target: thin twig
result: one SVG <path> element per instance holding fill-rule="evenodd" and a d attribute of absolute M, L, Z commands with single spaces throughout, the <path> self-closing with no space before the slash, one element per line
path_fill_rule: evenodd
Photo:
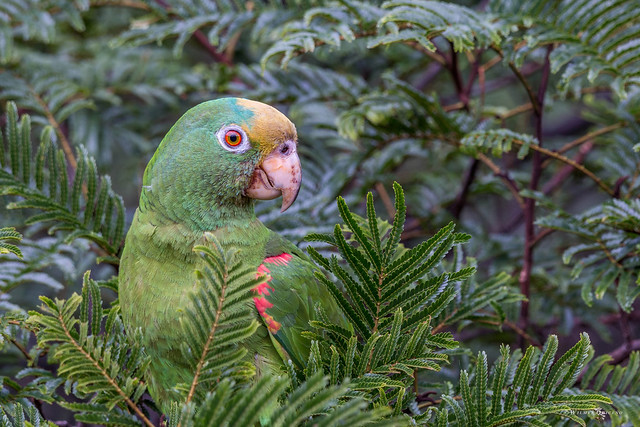
<path fill-rule="evenodd" d="M 475 156 L 488 167 L 491 169 L 494 175 L 502 179 L 505 183 L 507 187 L 511 192 L 518 204 L 523 210 L 525 204 L 524 200 L 520 194 L 520 190 L 516 182 L 509 176 L 508 172 L 504 171 L 498 166 L 489 158 L 485 154 L 479 153 Z"/>
<path fill-rule="evenodd" d="M 449 112 L 466 108 L 466 104 L 460 101 L 449 105 L 445 106 L 442 107 L 445 112 Z"/>
<path fill-rule="evenodd" d="M 505 120 L 516 115 L 529 111 L 533 109 L 533 105 L 530 103 L 525 103 L 510 110 L 502 114 L 498 115 L 497 114 L 497 118 L 501 120 Z"/>
<path fill-rule="evenodd" d="M 556 172 L 543 188 L 543 192 L 546 196 L 552 193 L 564 183 L 569 176 L 575 169 L 570 165 L 566 164 Z M 577 154 L 572 160 L 577 164 L 582 164 L 588 153 L 595 147 L 592 141 L 581 146 Z M 545 162 L 543 162 L 543 169 L 545 165 Z"/>
<path fill-rule="evenodd" d="M 449 209 L 453 217 L 457 219 L 459 218 L 466 201 L 471 185 L 475 178 L 478 167 L 479 161 L 477 158 L 473 158 L 463 179 L 462 185 L 460 190 L 454 201 Z"/>
<path fill-rule="evenodd" d="M 476 79 L 479 75 L 480 62 L 482 56 L 483 50 L 479 50 L 474 57 L 469 53 L 471 65 L 471 69 L 468 78 L 467 85 L 463 93 L 464 99 L 461 100 L 468 106 L 470 100 L 470 96 Z"/>
<path fill-rule="evenodd" d="M 198 29 L 193 34 L 194 38 L 205 48 L 214 59 L 217 62 L 223 63 L 227 65 L 232 65 L 231 60 L 225 55 L 219 52 L 209 41 L 202 31 Z M 156 0 L 157 3 L 170 13 L 169 14 L 178 19 L 182 20 L 184 18 L 175 14 L 170 11 L 170 5 L 164 0 Z"/>
<path fill-rule="evenodd" d="M 524 331 L 529 327 L 529 312 L 530 282 L 531 274 L 533 267 L 533 257 L 534 247 L 531 243 L 535 240 L 535 210 L 536 200 L 533 198 L 527 198 L 525 202 L 524 217 L 525 227 L 525 240 L 522 269 L 519 278 L 520 292 L 527 298 L 521 302 L 519 325 Z M 541 80 L 537 95 L 534 96 L 531 88 L 511 61 L 509 65 L 525 87 L 529 96 L 534 109 L 536 135 L 539 145 L 537 147 L 541 148 L 542 140 L 542 131 L 543 109 L 544 102 L 550 71 L 550 55 L 553 45 L 548 45 Z M 540 152 L 536 151 L 533 156 L 533 162 L 529 187 L 532 192 L 537 190 L 542 171 L 542 157 Z M 524 342 L 521 336 L 520 343 L 522 348 Z"/>
<path fill-rule="evenodd" d="M 197 30 L 193 34 L 195 38 L 209 53 L 215 60 L 217 62 L 222 63 L 229 66 L 233 65 L 231 60 L 225 54 L 221 53 L 212 45 L 204 34 L 201 30 Z"/>
<path fill-rule="evenodd" d="M 382 200 L 388 215 L 391 220 L 395 217 L 395 211 L 394 204 L 391 199 L 389 194 L 382 183 L 378 182 L 374 185 Z"/>
<path fill-rule="evenodd" d="M 569 142 L 564 145 L 559 149 L 554 152 L 561 154 L 567 152 L 575 147 L 590 141 L 597 137 L 602 135 L 613 131 L 623 127 L 628 124 L 625 122 L 621 122 L 611 125 L 607 126 L 588 133 L 574 140 Z M 543 162 L 543 169 L 547 166 L 552 159 L 548 159 Z"/>
<path fill-rule="evenodd" d="M 527 93 L 532 104 L 534 110 L 537 114 L 541 114 L 540 104 L 538 99 L 533 91 L 533 90 L 522 73 L 518 69 L 513 62 L 509 62 L 509 66 L 524 87 Z"/>
<path fill-rule="evenodd" d="M 631 330 L 629 323 L 629 317 L 628 313 L 621 308 L 619 308 L 619 319 L 622 335 L 627 348 L 630 353 L 633 340 Z M 616 283 L 618 280 L 616 278 Z M 618 285 L 618 283 L 615 284 Z"/>
<path fill-rule="evenodd" d="M 151 9 L 146 3 L 140 1 L 130 0 L 91 0 L 91 7 L 110 6 L 115 6 L 126 7 L 148 11 Z"/>
<path fill-rule="evenodd" d="M 617 365 L 625 361 L 633 351 L 640 350 L 640 339 L 635 339 L 629 343 L 625 343 L 620 346 L 608 354 L 612 357 L 611 364 Z"/>
<path fill-rule="evenodd" d="M 28 361 L 30 363 L 34 362 L 32 357 L 28 352 L 25 347 L 21 344 L 14 338 L 10 336 L 5 336 L 5 338 L 9 338 L 8 339 L 23 355 Z"/>
<path fill-rule="evenodd" d="M 450 43 L 451 47 L 451 60 L 448 67 L 452 76 L 455 88 L 459 98 L 461 102 L 465 105 L 465 109 L 467 109 L 469 100 L 468 97 L 466 97 L 463 83 L 461 74 L 459 68 L 459 59 L 458 54 L 454 51 L 452 42 Z"/>
<path fill-rule="evenodd" d="M 557 230 L 549 228 L 546 228 L 538 233 L 529 244 L 530 244 L 531 247 L 535 247 L 540 241 Z"/>
<path fill-rule="evenodd" d="M 570 165 L 584 174 L 590 178 L 600 187 L 612 197 L 616 193 L 599 178 L 592 172 L 582 165 L 577 163 L 571 159 L 556 152 L 551 150 L 546 149 L 538 145 L 532 144 L 529 149 L 536 151 L 560 161 Z M 514 143 L 518 145 L 523 145 L 524 141 L 514 140 Z"/>
<path fill-rule="evenodd" d="M 564 145 L 564 146 L 557 150 L 557 153 L 561 154 L 583 143 L 602 135 L 623 127 L 628 124 L 625 122 L 620 122 L 612 125 L 607 126 L 588 133 Z"/>
<path fill-rule="evenodd" d="M 543 188 L 543 192 L 545 195 L 549 195 L 561 185 L 566 183 L 566 179 L 574 169 L 573 166 L 567 164 L 557 172 L 547 183 Z M 580 164 L 584 159 L 586 155 L 590 151 L 591 147 L 588 143 L 581 147 L 579 152 L 573 160 L 575 163 Z M 518 213 L 502 230 L 503 233 L 513 229 L 516 225 L 520 223 L 523 217 L 523 213 Z M 537 241 L 532 243 L 533 245 L 537 244 Z M 534 240 L 538 240 L 537 236 Z M 543 161 L 543 168 L 545 163 Z"/>
<path fill-rule="evenodd" d="M 69 164 L 75 174 L 78 165 L 69 141 L 63 131 L 62 131 L 60 123 L 58 122 L 46 103 L 33 88 L 30 87 L 30 91 L 43 110 L 48 122 L 53 128 L 60 141 L 61 146 Z"/>
<path fill-rule="evenodd" d="M 525 331 L 512 322 L 507 319 L 505 319 L 503 323 L 510 328 L 520 336 L 523 339 L 527 341 L 532 345 L 536 347 L 542 347 L 540 342 Z"/>
<path fill-rule="evenodd" d="M 447 62 L 443 56 L 439 54 L 427 49 L 419 43 L 415 42 L 406 42 L 405 44 L 419 51 L 426 56 L 440 64 L 446 67 L 446 61 Z"/>
<path fill-rule="evenodd" d="M 480 67 L 484 73 L 494 66 L 501 62 L 504 59 L 499 55 L 497 55 L 492 58 Z"/>

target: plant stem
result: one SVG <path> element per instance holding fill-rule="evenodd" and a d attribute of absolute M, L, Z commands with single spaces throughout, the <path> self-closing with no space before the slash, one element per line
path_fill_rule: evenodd
<path fill-rule="evenodd" d="M 635 351 L 640 350 L 640 339 L 635 339 L 629 343 L 625 343 L 608 354 L 613 358 L 610 364 L 617 365 L 623 362 L 628 358 L 631 352 Z"/>
<path fill-rule="evenodd" d="M 77 162 L 72 149 L 71 144 L 62 130 L 60 123 L 58 122 L 46 103 L 33 88 L 30 87 L 32 94 L 38 103 L 42 108 L 46 118 L 49 123 L 53 128 L 56 134 L 60 140 L 61 146 L 69 164 L 75 174 L 77 167 Z"/>
<path fill-rule="evenodd" d="M 30 364 L 33 360 L 33 359 L 24 346 L 18 342 L 15 338 L 5 335 L 5 338 L 9 338 L 8 339 L 23 355 L 28 361 Z"/>
<path fill-rule="evenodd" d="M 532 244 L 536 236 L 534 223 L 535 221 L 535 210 L 536 200 L 532 198 L 527 198 L 525 202 L 524 216 L 525 226 L 525 240 L 522 269 L 519 277 L 520 291 L 526 299 L 522 301 L 520 313 L 519 326 L 525 332 L 529 325 L 529 306 L 531 274 L 533 267 L 533 259 L 534 247 Z M 534 110 L 536 136 L 540 145 L 542 144 L 542 126 L 544 101 L 550 72 L 550 62 L 549 57 L 552 49 L 552 45 L 548 45 L 540 85 L 538 91 L 537 96 L 533 96 L 533 91 L 519 71 L 511 62 L 509 65 L 524 85 L 531 100 Z M 532 192 L 537 190 L 542 171 L 542 157 L 540 151 L 536 151 L 533 156 L 533 161 L 529 188 Z M 521 346 L 524 346 L 524 340 L 521 335 L 520 342 Z"/>
<path fill-rule="evenodd" d="M 505 113 L 498 116 L 497 118 L 501 120 L 503 120 L 528 111 L 534 108 L 532 103 L 525 103 L 510 110 Z"/>
<path fill-rule="evenodd" d="M 477 153 L 477 158 L 490 168 L 495 175 L 500 178 L 504 181 L 508 189 L 510 190 L 518 204 L 523 210 L 525 205 L 524 199 L 520 195 L 520 190 L 516 182 L 509 176 L 508 172 L 504 171 L 485 155 L 481 153 Z"/>
<path fill-rule="evenodd" d="M 535 151 L 548 156 L 555 159 L 563 162 L 571 166 L 580 171 L 591 179 L 601 188 L 610 195 L 614 197 L 615 191 L 608 186 L 599 178 L 592 172 L 582 165 L 567 157 L 554 151 L 546 149 L 538 145 L 533 144 L 529 147 Z M 525 143 L 517 140 L 512 141 L 518 145 L 522 145 Z"/>
<path fill-rule="evenodd" d="M 523 85 L 529 97 L 533 107 L 536 117 L 541 117 L 542 113 L 541 108 L 539 97 L 536 97 L 531 87 L 522 73 L 518 69 L 513 62 L 509 62 L 509 66 L 514 73 L 518 79 Z M 543 67 L 543 74 L 545 73 L 546 63 L 545 61 L 545 67 Z M 542 88 L 542 81 L 541 86 Z M 546 87 L 546 81 L 545 84 Z"/>
<path fill-rule="evenodd" d="M 564 183 L 574 169 L 572 165 L 566 164 L 557 172 L 553 176 L 544 186 L 542 191 L 546 196 L 552 193 Z M 581 146 L 578 153 L 573 160 L 576 164 L 581 164 L 594 145 L 592 141 Z M 546 161 L 544 161 L 542 166 L 544 169 Z"/>
<path fill-rule="evenodd" d="M 225 55 L 219 52 L 209 41 L 202 31 L 199 29 L 193 33 L 194 38 L 205 48 L 214 59 L 217 62 L 223 63 L 229 66 L 233 65 L 230 59 Z M 170 9 L 170 5 L 164 0 L 156 0 L 157 3 L 165 9 L 168 10 Z M 179 19 L 182 19 L 182 17 L 178 15 L 172 14 L 172 15 Z"/>
<path fill-rule="evenodd" d="M 190 387 L 185 404 L 190 403 L 194 396 L 196 387 L 199 382 L 199 378 L 205 365 L 206 357 L 209 351 L 209 349 L 216 333 L 220 318 L 224 305 L 225 295 L 227 288 L 228 271 L 226 269 L 226 263 L 223 278 L 224 283 L 221 287 L 221 291 L 219 299 L 218 306 L 213 324 L 206 342 L 203 348 L 201 356 L 195 371 L 193 380 Z"/>
<path fill-rule="evenodd" d="M 374 185 L 382 200 L 388 215 L 391 220 L 395 217 L 395 210 L 394 205 L 387 191 L 382 183 L 379 182 Z"/>
<path fill-rule="evenodd" d="M 589 141 L 597 137 L 602 135 L 613 131 L 626 126 L 627 124 L 624 122 L 620 122 L 612 125 L 606 126 L 593 131 L 586 134 L 564 145 L 556 151 L 559 155 L 581 144 Z"/>
<path fill-rule="evenodd" d="M 479 159 L 473 158 L 470 163 L 462 183 L 462 186 L 458 194 L 449 209 L 451 213 L 454 218 L 459 219 L 462 210 L 466 202 L 467 197 L 472 183 L 476 175 L 477 169 L 478 169 Z"/>

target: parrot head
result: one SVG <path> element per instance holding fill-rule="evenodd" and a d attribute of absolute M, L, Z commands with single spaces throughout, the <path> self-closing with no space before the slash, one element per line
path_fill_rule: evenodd
<path fill-rule="evenodd" d="M 287 117 L 271 106 L 258 102 L 240 98 L 223 98 L 202 103 L 187 111 L 165 136 L 145 170 L 140 209 L 153 209 L 169 219 L 187 224 L 199 229 L 208 229 L 246 216 L 249 211 L 253 215 L 253 199 L 269 200 L 282 196 L 281 212 L 286 210 L 296 199 L 301 183 L 301 169 L 297 149 L 297 136 L 295 127 Z"/>

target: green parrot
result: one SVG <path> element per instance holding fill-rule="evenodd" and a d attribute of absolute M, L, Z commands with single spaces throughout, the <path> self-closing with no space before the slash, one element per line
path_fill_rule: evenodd
<path fill-rule="evenodd" d="M 254 289 L 255 312 L 262 325 L 247 343 L 248 355 L 261 375 L 274 371 L 288 359 L 300 367 L 307 361 L 310 342 L 300 332 L 310 329 L 308 321 L 314 318 L 316 302 L 321 301 L 332 320 L 344 325 L 344 318 L 327 289 L 317 282 L 313 275 L 314 266 L 299 248 L 263 225 L 254 212 L 254 199 L 273 199 L 282 195 L 281 211 L 286 210 L 296 199 L 301 183 L 301 168 L 297 151 L 296 127 L 278 110 L 265 104 L 241 98 L 223 98 L 202 103 L 187 111 L 167 133 L 145 170 L 139 205 L 127 235 L 120 264 L 119 295 L 123 320 L 129 334 L 141 327 L 145 347 L 151 358 L 149 392 L 166 414 L 172 400 L 180 400 L 172 389 L 178 383 L 191 381 L 190 368 L 183 360 L 179 346 L 184 340 L 178 319 L 191 305 L 189 295 L 198 287 L 194 271 L 204 262 L 192 250 L 194 245 L 206 244 L 205 232 L 213 233 L 223 247 L 237 249 L 246 263 L 255 266 L 257 272 L 266 274 L 268 280 Z"/>

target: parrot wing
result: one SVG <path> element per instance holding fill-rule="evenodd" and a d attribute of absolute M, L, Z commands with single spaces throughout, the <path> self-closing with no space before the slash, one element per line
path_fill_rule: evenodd
<path fill-rule="evenodd" d="M 328 290 L 313 276 L 316 268 L 303 252 L 292 243 L 273 232 L 265 248 L 265 257 L 257 272 L 266 276 L 266 281 L 254 289 L 254 302 L 257 310 L 270 333 L 282 347 L 292 361 L 300 368 L 304 367 L 309 356 L 310 339 L 302 335 L 302 331 L 311 331 L 310 320 L 316 319 L 315 304 L 320 303 L 332 321 L 343 327 L 348 328 L 348 323 Z"/>

